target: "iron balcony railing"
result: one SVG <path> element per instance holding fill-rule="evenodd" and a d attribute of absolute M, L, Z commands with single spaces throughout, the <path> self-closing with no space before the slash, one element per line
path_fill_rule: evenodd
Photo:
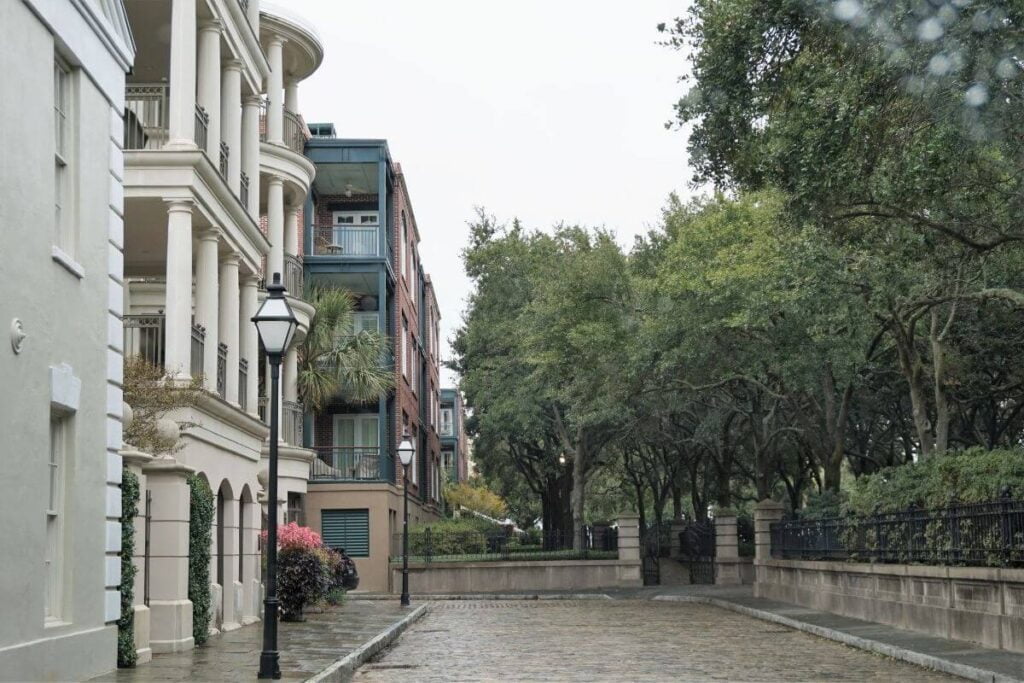
<path fill-rule="evenodd" d="M 282 121 L 282 136 L 285 147 L 299 154 L 304 154 L 305 143 L 311 136 L 307 127 L 300 115 L 284 109 Z M 260 120 L 259 125 L 261 142 L 269 142 L 266 113 L 270 103 L 266 98 L 262 98 L 260 106 Z"/>
<path fill-rule="evenodd" d="M 296 446 L 303 446 L 303 425 L 304 415 L 302 403 L 282 400 L 279 428 L 279 437 L 287 443 Z M 258 402 L 258 411 L 260 418 L 269 425 L 268 401 L 266 396 L 261 396 Z"/>
<path fill-rule="evenodd" d="M 239 358 L 239 364 L 238 395 L 238 402 L 244 411 L 247 405 L 247 397 L 248 393 L 247 389 L 248 367 L 248 361 L 244 358 Z"/>
<path fill-rule="evenodd" d="M 200 150 L 207 150 L 208 138 L 209 115 L 202 106 L 195 104 L 195 141 Z"/>
<path fill-rule="evenodd" d="M 225 179 L 227 178 L 230 153 L 230 148 L 228 144 L 222 141 L 219 146 L 219 170 L 221 177 Z"/>
<path fill-rule="evenodd" d="M 126 315 L 123 318 L 125 356 L 138 356 L 158 367 L 165 367 L 165 315 Z M 194 377 L 202 376 L 205 333 L 204 327 L 194 324 L 191 327 L 190 373 Z"/>
<path fill-rule="evenodd" d="M 250 183 L 249 176 L 244 172 L 240 172 L 240 185 L 239 198 L 242 205 L 248 209 L 249 199 Z"/>
<path fill-rule="evenodd" d="M 304 285 L 303 266 L 298 257 L 289 254 L 285 254 L 284 259 L 284 284 L 288 294 L 299 299 L 303 297 Z"/>
<path fill-rule="evenodd" d="M 135 84 L 126 86 L 126 92 L 124 126 L 124 150 L 160 149 L 168 141 L 169 115 L 169 87 L 165 84 Z"/>
<path fill-rule="evenodd" d="M 437 529 L 429 527 L 409 532 L 409 561 L 415 563 L 501 561 L 547 561 L 571 559 L 614 559 L 618 557 L 618 529 L 597 525 L 583 527 L 578 537 L 571 531 L 547 530 L 534 530 L 516 533 L 509 528 L 498 527 L 488 531 Z M 391 562 L 401 562 L 403 558 L 403 534 L 393 534 Z"/>
<path fill-rule="evenodd" d="M 191 377 L 201 377 L 203 374 L 204 363 L 205 335 L 205 329 L 203 326 L 193 323 L 191 327 L 190 371 Z"/>
<path fill-rule="evenodd" d="M 364 227 L 348 226 L 320 226 L 316 228 L 314 254 L 319 255 L 358 256 L 378 256 L 379 226 Z"/>
<path fill-rule="evenodd" d="M 228 347 L 224 342 L 218 343 L 217 356 L 217 368 L 216 389 L 221 398 L 226 398 L 227 361 Z"/>
<path fill-rule="evenodd" d="M 381 481 L 394 482 L 394 462 L 392 456 L 379 446 L 366 446 L 362 447 L 316 447 L 317 457 L 312 463 L 310 479 L 314 481 Z"/>
<path fill-rule="evenodd" d="M 930 510 L 911 508 L 905 511 L 860 517 L 844 517 L 815 520 L 786 520 L 771 524 L 771 550 L 773 557 L 784 559 L 849 561 L 960 566 L 1024 567 L 1024 502 L 1006 496 L 999 500 L 987 503 L 956 505 Z"/>

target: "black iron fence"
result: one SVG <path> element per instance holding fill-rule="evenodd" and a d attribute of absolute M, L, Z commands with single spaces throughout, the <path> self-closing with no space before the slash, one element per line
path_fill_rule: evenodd
<path fill-rule="evenodd" d="M 1006 497 L 994 502 L 956 505 L 930 510 L 911 508 L 906 511 L 858 518 L 833 518 L 817 520 L 784 520 L 771 525 L 772 556 L 780 559 L 829 560 L 940 565 L 1009 567 L 1024 566 L 1024 502 Z"/>
<path fill-rule="evenodd" d="M 498 528 L 492 531 L 437 529 L 428 528 L 409 532 L 409 561 L 416 563 L 496 561 L 537 561 L 575 559 L 616 559 L 618 555 L 618 530 L 605 526 L 588 526 L 583 528 L 577 538 L 573 532 L 549 531 L 532 531 L 518 534 Z M 401 562 L 403 554 L 403 535 L 398 533 L 393 535 L 392 562 Z"/>

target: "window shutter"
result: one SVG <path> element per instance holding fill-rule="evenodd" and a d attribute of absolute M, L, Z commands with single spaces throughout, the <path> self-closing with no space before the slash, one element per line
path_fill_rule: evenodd
<path fill-rule="evenodd" d="M 349 556 L 356 557 L 369 557 L 369 528 L 368 509 L 326 509 L 321 511 L 321 523 L 322 537 L 325 545 L 332 548 L 344 548 Z"/>

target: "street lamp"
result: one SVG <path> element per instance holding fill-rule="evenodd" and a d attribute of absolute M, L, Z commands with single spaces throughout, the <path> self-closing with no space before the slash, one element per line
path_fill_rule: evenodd
<path fill-rule="evenodd" d="M 280 273 L 274 273 L 272 283 L 267 286 L 268 295 L 252 320 L 256 327 L 259 338 L 269 361 L 271 374 L 270 409 L 267 560 L 266 596 L 264 602 L 264 635 L 258 675 L 258 679 L 281 679 L 277 646 L 278 600 L 276 591 L 277 547 L 278 428 L 279 424 L 278 399 L 278 380 L 282 355 L 287 351 L 297 325 L 297 321 L 285 297 L 285 288 L 280 282 Z"/>
<path fill-rule="evenodd" d="M 416 447 L 412 444 L 407 427 L 403 434 L 403 439 L 398 448 L 398 452 L 403 468 L 403 488 L 404 505 L 403 528 L 403 558 L 401 606 L 410 606 L 410 600 L 408 582 L 408 479 L 409 467 L 412 462 Z"/>

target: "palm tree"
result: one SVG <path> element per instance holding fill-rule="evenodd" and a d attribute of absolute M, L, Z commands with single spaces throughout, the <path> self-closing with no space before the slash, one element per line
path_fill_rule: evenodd
<path fill-rule="evenodd" d="M 352 294 L 346 290 L 315 286 L 308 289 L 305 297 L 317 310 L 305 339 L 298 348 L 298 365 L 297 386 L 300 399 L 308 411 L 319 413 L 333 397 L 340 395 L 353 402 L 371 401 L 392 388 L 394 383 L 394 374 L 382 361 L 391 348 L 387 337 L 375 331 L 354 331 L 355 300 Z"/>

